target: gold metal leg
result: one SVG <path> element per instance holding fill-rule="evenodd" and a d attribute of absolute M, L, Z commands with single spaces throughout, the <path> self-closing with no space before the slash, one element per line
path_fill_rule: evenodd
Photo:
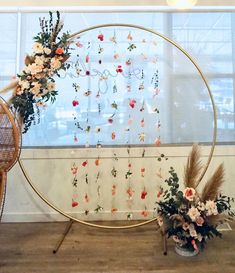
<path fill-rule="evenodd" d="M 165 234 L 161 235 L 163 236 L 163 255 L 167 255 L 167 239 Z"/>
<path fill-rule="evenodd" d="M 167 240 L 165 232 L 166 231 L 162 228 L 161 227 L 161 232 L 163 244 L 163 255 L 167 255 Z"/>
<path fill-rule="evenodd" d="M 156 221 L 157 226 L 156 230 L 159 230 L 160 228 L 161 237 L 162 235 L 163 249 L 163 255 L 167 255 L 167 238 L 165 233 L 165 229 L 164 226 L 162 226 L 160 227 Z"/>
<path fill-rule="evenodd" d="M 54 250 L 53 251 L 53 252 L 55 255 L 58 251 L 64 240 L 66 236 L 70 230 L 74 221 L 72 220 L 70 220 L 67 224 L 65 229 L 60 240 L 58 242 Z"/>

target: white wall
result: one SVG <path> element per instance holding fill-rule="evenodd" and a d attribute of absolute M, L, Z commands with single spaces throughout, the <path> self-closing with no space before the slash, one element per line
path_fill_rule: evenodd
<path fill-rule="evenodd" d="M 79 0 L 81 1 L 73 0 L 66 0 L 68 1 L 62 0 L 53 0 L 49 1 L 43 0 L 8 0 L 6 1 L 2 1 L 0 2 L 0 6 L 54 6 L 94 6 L 106 5 L 109 6 L 122 6 L 120 5 L 128 6 L 132 6 L 134 1 L 128 0 Z M 233 6 L 235 5 L 234 0 L 198 0 L 198 1 L 197 5 L 202 6 Z M 133 5 L 138 5 L 147 6 L 149 5 L 164 6 L 166 5 L 166 0 L 135 0 Z"/>
<path fill-rule="evenodd" d="M 97 167 L 92 163 L 96 156 L 95 152 L 88 149 L 79 150 L 63 149 L 59 150 L 53 149 L 48 150 L 22 150 L 21 158 L 33 182 L 40 191 L 58 207 L 63 210 L 80 219 L 87 221 L 101 219 L 110 220 L 125 219 L 129 210 L 126 204 L 126 190 L 128 183 L 124 178 L 127 167 L 127 162 L 126 149 L 116 150 L 117 154 L 123 157 L 116 166 L 119 171 L 116 183 L 120 186 L 119 195 L 113 200 L 110 192 L 113 181 L 110 172 L 113 163 L 112 159 L 101 159 L 100 170 L 101 175 L 99 183 L 102 185 L 102 196 L 99 201 L 96 192 L 97 185 L 93 182 L 97 173 Z M 146 158 L 136 158 L 131 160 L 134 174 L 131 179 L 131 184 L 136 192 L 132 209 L 134 213 L 134 218 L 145 220 L 153 216 L 152 210 L 156 199 L 156 193 L 159 185 L 164 184 L 163 179 L 157 178 L 156 173 L 161 167 L 163 176 L 167 174 L 169 166 L 173 166 L 181 179 L 190 147 L 164 147 L 159 150 L 170 158 L 167 162 L 160 163 L 155 159 L 147 157 L 156 155 L 156 148 L 146 149 L 146 154 Z M 3 222 L 34 221 L 45 221 L 64 220 L 65 218 L 52 209 L 41 200 L 28 184 L 17 164 L 9 173 L 5 208 L 3 218 Z M 235 186 L 234 182 L 235 172 L 234 164 L 235 152 L 235 146 L 217 146 L 211 163 L 202 183 L 206 181 L 206 177 L 210 176 L 220 163 L 224 162 L 226 173 L 226 181 L 223 186 L 223 192 L 228 195 L 235 197 Z M 79 182 L 79 195 L 81 205 L 75 209 L 71 208 L 72 185 L 71 187 L 72 176 L 70 172 L 70 167 L 73 161 L 80 164 L 86 157 L 90 158 L 89 163 L 90 190 L 84 182 L 84 171 L 80 165 Z M 103 204 L 105 209 L 102 213 L 96 214 L 92 212 L 87 216 L 84 215 L 85 205 L 82 198 L 83 194 L 88 191 L 91 197 L 90 207 L 95 208 L 97 202 Z M 206 164 L 210 147 L 202 147 L 202 162 Z M 144 184 L 149 194 L 147 199 L 141 201 L 139 194 Z M 112 157 L 113 149 L 106 149 L 99 152 L 101 157 Z M 145 182 L 139 177 L 139 169 L 143 164 L 146 169 Z M 145 204 L 150 212 L 147 218 L 140 216 Z M 110 213 L 110 209 L 114 201 L 118 209 L 118 212 L 114 215 Z M 137 157 L 141 154 L 142 150 L 132 148 L 131 155 Z"/>

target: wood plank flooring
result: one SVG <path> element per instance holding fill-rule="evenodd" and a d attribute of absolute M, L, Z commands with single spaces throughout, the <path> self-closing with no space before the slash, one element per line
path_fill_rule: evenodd
<path fill-rule="evenodd" d="M 172 241 L 168 239 L 168 256 L 162 255 L 162 242 L 160 234 L 153 223 L 145 226 L 128 230 L 104 230 L 87 227 L 76 223 L 74 223 L 71 229 L 61 247 L 57 253 L 53 255 L 53 251 L 65 228 L 66 223 L 22 223 L 12 224 L 0 223 L 0 273 L 67 273 L 90 272 L 106 272 L 135 273 L 139 272 L 178 273 L 188 273 L 192 272 L 209 273 L 235 273 L 235 230 L 223 232 L 223 239 L 216 238 L 216 239 L 209 241 L 205 250 L 197 256 L 192 258 L 187 258 L 179 256 L 174 252 L 174 246 Z"/>

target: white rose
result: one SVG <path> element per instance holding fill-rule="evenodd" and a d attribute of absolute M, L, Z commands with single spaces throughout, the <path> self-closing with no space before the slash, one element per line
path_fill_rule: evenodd
<path fill-rule="evenodd" d="M 195 229 L 191 229 L 189 230 L 190 236 L 197 238 L 195 237 L 197 237 L 197 233 Z"/>
<path fill-rule="evenodd" d="M 201 216 L 200 215 L 200 213 L 197 208 L 193 207 L 191 207 L 188 212 L 187 214 L 188 214 L 192 221 L 196 221 L 197 217 Z"/>
<path fill-rule="evenodd" d="M 40 53 L 38 54 L 43 53 L 43 45 L 41 43 L 35 42 L 37 43 L 34 43 L 32 48 L 34 53 Z"/>
<path fill-rule="evenodd" d="M 44 56 L 36 56 L 34 62 L 38 65 L 43 65 L 45 60 Z"/>
<path fill-rule="evenodd" d="M 206 215 L 208 216 L 213 215 L 217 215 L 218 213 L 217 207 L 215 202 L 211 200 L 207 200 L 205 206 L 206 212 L 207 210 Z"/>
<path fill-rule="evenodd" d="M 34 75 L 43 71 L 43 67 L 42 65 L 38 65 L 35 63 L 32 64 L 27 66 L 24 70 L 25 72 L 30 74 L 33 75 Z"/>
<path fill-rule="evenodd" d="M 51 49 L 47 48 L 43 48 L 44 53 L 47 55 L 49 55 L 51 53 Z"/>
<path fill-rule="evenodd" d="M 23 81 L 20 80 L 18 84 L 21 86 L 21 90 L 22 89 L 25 90 L 23 89 L 28 89 L 30 86 L 29 82 L 25 80 Z"/>
<path fill-rule="evenodd" d="M 61 66 L 61 62 L 57 59 L 59 58 L 52 58 L 51 61 L 51 68 L 55 70 L 59 69 Z"/>
<path fill-rule="evenodd" d="M 55 90 L 55 83 L 54 82 L 50 82 L 47 84 L 47 88 L 50 93 L 52 91 Z"/>
<path fill-rule="evenodd" d="M 37 82 L 34 82 L 32 83 L 33 87 L 31 89 L 31 93 L 32 93 L 37 96 L 39 94 L 41 86 L 42 85 Z"/>

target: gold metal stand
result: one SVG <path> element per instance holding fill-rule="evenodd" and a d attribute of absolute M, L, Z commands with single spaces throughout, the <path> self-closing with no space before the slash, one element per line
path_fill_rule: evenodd
<path fill-rule="evenodd" d="M 56 254 L 58 251 L 64 240 L 71 228 L 73 223 L 74 223 L 74 221 L 70 219 L 68 222 L 64 231 L 61 238 L 60 239 L 57 243 L 57 244 L 54 250 L 53 249 L 53 253 Z"/>
<path fill-rule="evenodd" d="M 165 231 L 162 229 L 161 228 L 161 232 L 163 244 L 163 255 L 165 255 L 166 257 L 167 253 L 167 240 Z"/>
<path fill-rule="evenodd" d="M 70 219 L 66 225 L 66 226 L 61 238 L 60 239 L 57 243 L 55 249 L 54 248 L 53 252 L 55 255 L 59 250 L 66 237 L 70 230 L 72 226 L 75 221 Z M 167 255 L 167 240 L 165 232 L 163 228 L 159 228 L 161 227 L 158 225 L 157 224 L 157 229 L 155 230 L 159 230 L 160 229 L 161 237 L 162 235 L 163 249 L 163 255 Z"/>
<path fill-rule="evenodd" d="M 81 34 L 92 30 L 101 28 L 120 27 L 129 27 L 142 30 L 152 34 L 158 36 L 175 47 L 183 53 L 189 60 L 196 69 L 205 85 L 212 105 L 214 119 L 213 122 L 214 127 L 213 128 L 213 133 L 212 146 L 207 161 L 199 179 L 201 181 L 205 174 L 208 168 L 211 161 L 215 146 L 216 141 L 217 123 L 216 113 L 216 109 L 213 97 L 208 83 L 204 75 L 199 67 L 192 57 L 179 45 L 170 39 L 163 35 L 153 30 L 140 26 L 128 24 L 105 24 L 103 25 L 99 25 L 84 29 L 71 35 L 70 36 L 71 40 L 77 37 Z M 25 177 L 29 184 L 42 200 L 46 203 L 52 208 L 61 214 L 70 219 L 62 236 L 56 247 L 52 253 L 56 253 L 59 249 L 70 229 L 74 221 L 84 225 L 98 228 L 107 229 L 128 229 L 138 227 L 156 221 L 156 218 L 137 224 L 125 226 L 103 226 L 92 223 L 86 222 L 78 219 L 70 215 L 53 204 L 46 198 L 44 196 L 36 187 L 33 183 L 24 166 L 22 160 L 19 159 L 19 165 Z M 163 241 L 163 254 L 167 256 L 167 241 L 165 231 L 164 229 L 161 229 L 161 233 Z"/>

